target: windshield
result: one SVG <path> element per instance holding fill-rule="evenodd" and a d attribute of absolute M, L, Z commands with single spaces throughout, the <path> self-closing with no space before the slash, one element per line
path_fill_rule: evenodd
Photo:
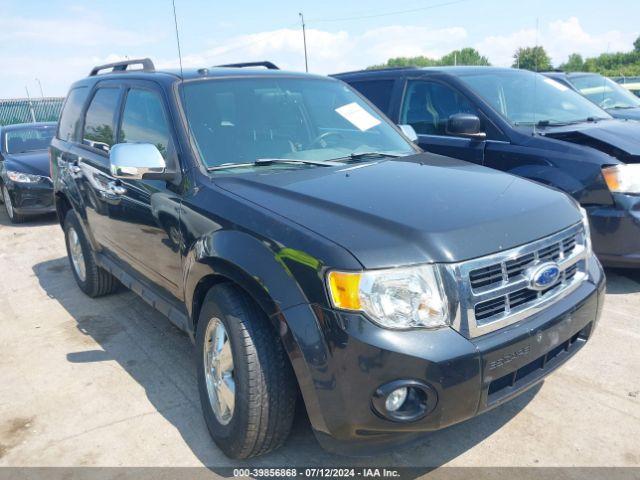
<path fill-rule="evenodd" d="M 15 154 L 48 149 L 50 143 L 55 133 L 55 125 L 46 125 L 48 126 L 29 127 L 7 130 L 5 134 L 4 143 L 6 153 Z"/>
<path fill-rule="evenodd" d="M 569 81 L 587 98 L 594 103 L 605 109 L 628 108 L 640 107 L 640 100 L 630 92 L 615 82 L 605 76 L 595 75 L 573 76 L 569 76 Z"/>
<path fill-rule="evenodd" d="M 500 114 L 514 125 L 555 124 L 576 123 L 589 120 L 602 119 L 609 119 L 611 116 L 576 92 L 552 79 L 530 71 L 513 69 L 506 71 L 490 71 L 459 76 L 459 78 L 478 94 Z"/>
<path fill-rule="evenodd" d="M 338 81 L 290 77 L 270 78 L 260 77 L 236 78 L 228 80 L 207 80 L 186 82 L 183 86 L 184 111 L 198 151 L 206 166 L 210 168 L 222 165 L 250 163 L 260 159 L 287 159 L 327 161 L 349 157 L 352 153 L 369 152 L 409 155 L 416 152 L 413 146 L 363 100 L 347 86 Z"/>

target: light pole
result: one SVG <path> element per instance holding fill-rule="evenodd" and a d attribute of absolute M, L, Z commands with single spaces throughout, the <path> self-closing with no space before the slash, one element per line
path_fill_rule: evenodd
<path fill-rule="evenodd" d="M 34 123 L 36 123 L 36 119 L 34 109 L 31 100 L 28 88 L 25 84 L 25 91 L 26 91 L 29 108 L 33 124 Z"/>
<path fill-rule="evenodd" d="M 41 82 L 39 79 L 40 78 L 35 78 L 35 81 L 38 83 L 42 99 L 43 98 L 44 98 L 43 90 Z"/>
<path fill-rule="evenodd" d="M 303 13 L 300 12 L 299 14 L 301 21 L 303 36 L 304 51 L 305 61 L 305 71 L 308 72 L 308 57 L 307 53 L 306 34 L 306 27 L 305 25 Z"/>

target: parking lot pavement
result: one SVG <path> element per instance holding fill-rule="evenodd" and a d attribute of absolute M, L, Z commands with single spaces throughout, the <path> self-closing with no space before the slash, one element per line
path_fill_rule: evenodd
<path fill-rule="evenodd" d="M 337 457 L 324 452 L 317 444 L 304 414 L 298 413 L 292 436 L 285 447 L 271 454 L 243 463 L 229 461 L 210 440 L 199 408 L 191 341 L 133 293 L 125 291 L 100 299 L 88 299 L 76 287 L 66 257 L 62 232 L 52 217 L 16 226 L 10 225 L 2 209 L 0 225 L 0 466 L 72 466 L 82 465 L 135 466 L 183 466 L 206 465 L 214 468 L 241 465 L 266 466 L 357 465 L 433 467 L 443 465 L 470 466 L 640 466 L 640 272 L 608 272 L 609 284 L 604 314 L 593 339 L 580 353 L 538 387 L 505 405 L 470 421 L 426 436 L 419 443 L 373 459 Z"/>

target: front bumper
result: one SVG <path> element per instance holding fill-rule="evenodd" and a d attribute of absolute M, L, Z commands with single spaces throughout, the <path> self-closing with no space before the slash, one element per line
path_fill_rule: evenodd
<path fill-rule="evenodd" d="M 614 194 L 614 206 L 601 206 L 587 207 L 591 226 L 591 233 L 594 251 L 605 266 L 616 267 L 640 267 L 640 195 Z"/>
<path fill-rule="evenodd" d="M 7 185 L 8 190 L 11 197 L 13 207 L 15 212 L 22 215 L 39 214 L 54 212 L 55 208 L 53 194 L 53 187 L 51 181 L 47 180 L 46 181 L 37 183 L 21 183 L 13 182 Z"/>
<path fill-rule="evenodd" d="M 423 432 L 437 430 L 473 417 L 514 397 L 536 384 L 580 349 L 591 336 L 600 314 L 604 297 L 604 275 L 598 262 L 593 261 L 590 268 L 590 278 L 573 292 L 539 313 L 523 321 L 471 340 L 465 338 L 452 329 L 400 331 L 385 330 L 374 325 L 362 316 L 302 305 L 285 311 L 289 325 L 316 325 L 323 333 L 323 340 L 314 341 L 308 327 L 298 336 L 294 327 L 292 332 L 300 349 L 292 358 L 312 425 L 320 443 L 329 450 L 350 454 L 371 453 L 379 449 L 406 442 Z M 372 397 L 379 386 L 400 379 L 416 380 L 431 387 L 437 396 L 435 408 L 421 419 L 410 422 L 393 421 L 376 414 L 372 406 Z M 316 318 L 303 318 L 310 314 Z"/>

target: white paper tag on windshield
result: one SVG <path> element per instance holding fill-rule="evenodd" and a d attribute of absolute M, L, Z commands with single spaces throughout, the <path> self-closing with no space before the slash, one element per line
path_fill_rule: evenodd
<path fill-rule="evenodd" d="M 546 78 L 545 77 L 544 82 L 552 86 L 561 91 L 565 91 L 568 90 L 568 87 L 550 78 Z"/>
<path fill-rule="evenodd" d="M 351 123 L 361 131 L 365 131 L 382 123 L 358 104 L 353 102 L 335 109 L 335 111 Z"/>

